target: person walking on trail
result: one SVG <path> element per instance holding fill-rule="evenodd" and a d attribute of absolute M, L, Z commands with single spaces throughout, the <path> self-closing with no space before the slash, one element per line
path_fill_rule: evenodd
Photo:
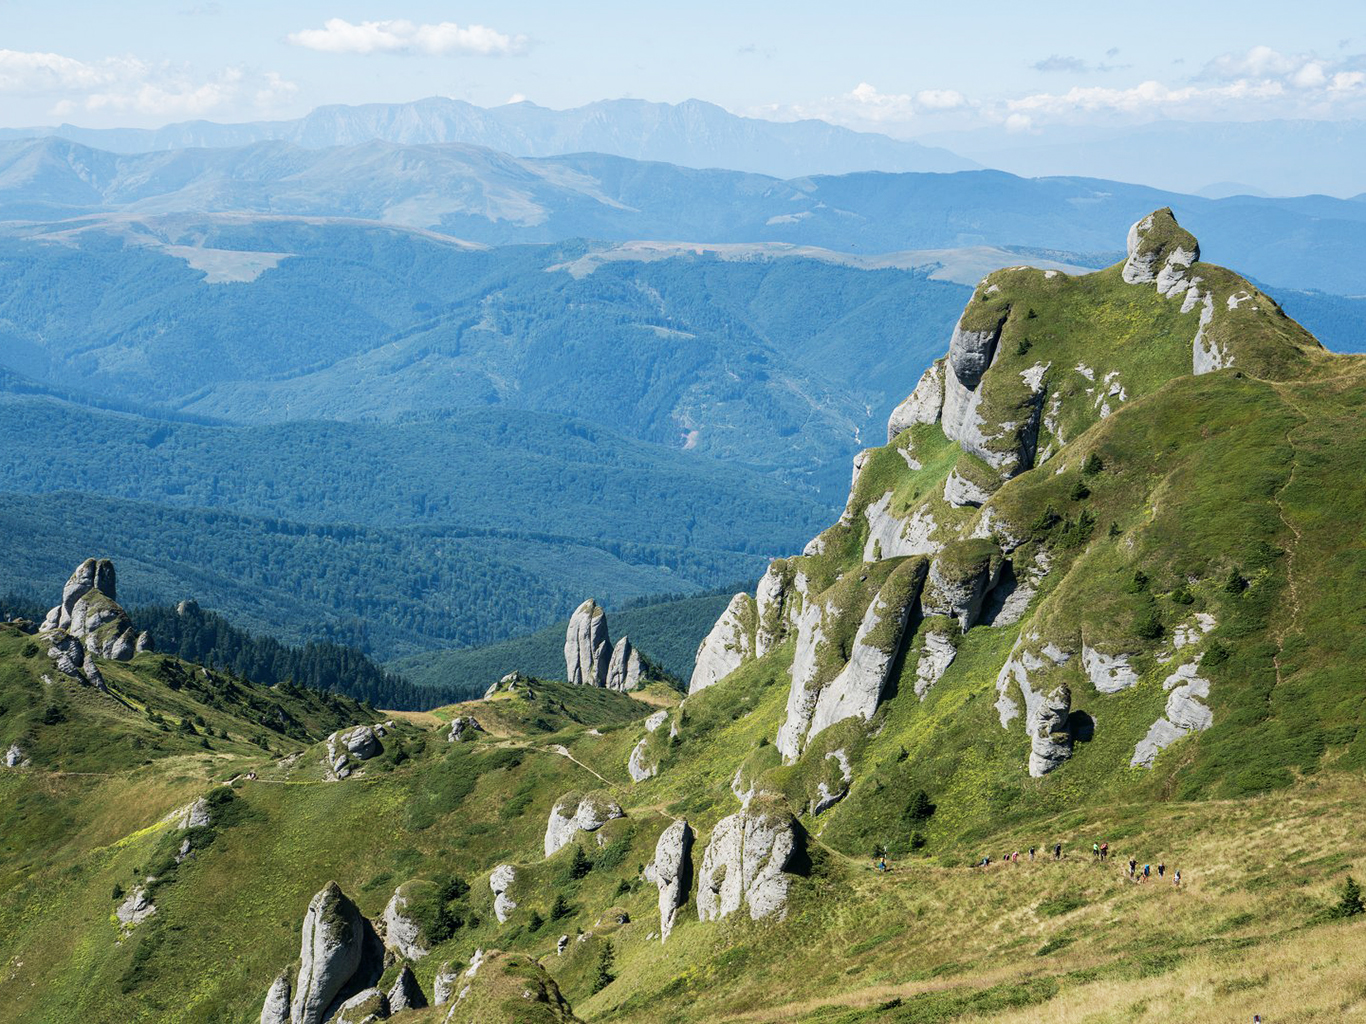
<path fill-rule="evenodd" d="M 1131 879 L 1135 877 L 1136 869 L 1137 868 L 1136 859 L 1131 857 L 1128 863 L 1128 874 Z"/>
<path fill-rule="evenodd" d="M 1150 865 L 1145 863 L 1143 867 L 1142 877 L 1145 881 L 1149 880 L 1150 876 Z"/>
<path fill-rule="evenodd" d="M 879 871 L 885 872 L 888 870 L 886 860 L 886 853 L 882 852 L 879 856 L 877 867 Z"/>
<path fill-rule="evenodd" d="M 1102 862 L 1106 862 L 1108 859 L 1108 841 L 1106 842 L 1102 842 L 1100 848 L 1100 858 Z"/>
<path fill-rule="evenodd" d="M 1035 858 L 1035 847 L 1030 847 L 1028 852 L 1030 861 L 1033 862 Z"/>
<path fill-rule="evenodd" d="M 1061 843 L 1056 843 L 1054 849 L 1054 856 L 1055 860 L 1061 860 L 1061 849 L 1062 847 Z"/>
<path fill-rule="evenodd" d="M 1174 885 L 1179 887 L 1181 883 L 1181 873 L 1179 869 L 1174 873 Z"/>
<path fill-rule="evenodd" d="M 1165 863 L 1160 861 L 1157 867 L 1157 871 L 1159 878 L 1164 877 L 1165 869 Z"/>
<path fill-rule="evenodd" d="M 1098 860 L 1100 855 L 1100 848 L 1098 842 L 1093 842 L 1092 852 L 1093 854 L 1093 860 Z"/>

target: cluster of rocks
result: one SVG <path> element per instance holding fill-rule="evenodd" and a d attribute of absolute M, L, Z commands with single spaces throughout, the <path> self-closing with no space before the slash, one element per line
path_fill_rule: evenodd
<path fill-rule="evenodd" d="M 628 773 L 634 782 L 640 782 L 657 775 L 659 768 L 658 758 L 651 755 L 652 735 L 657 732 L 669 718 L 669 710 L 661 709 L 646 717 L 645 724 L 647 735 L 638 742 L 629 755 L 627 765 Z"/>
<path fill-rule="evenodd" d="M 639 653 L 624 635 L 614 646 L 610 639 L 605 611 L 590 598 L 577 608 L 569 621 L 564 649 L 568 682 L 573 685 L 588 685 L 620 691 L 634 690 L 641 684 L 642 661 Z"/>
<path fill-rule="evenodd" d="M 624 817 L 621 807 L 613 800 L 601 794 L 567 794 L 559 799 L 551 809 L 544 839 L 544 854 L 547 858 L 577 839 L 581 832 L 596 832 L 609 821 Z"/>
<path fill-rule="evenodd" d="M 61 602 L 50 610 L 41 627 L 41 631 L 57 639 L 61 633 L 78 639 L 90 655 L 127 662 L 138 653 L 151 648 L 151 639 L 149 635 L 134 628 L 128 615 L 117 602 L 115 568 L 111 560 L 85 560 L 75 571 L 64 585 Z"/>
<path fill-rule="evenodd" d="M 330 777 L 336 780 L 346 779 L 356 771 L 360 763 L 370 759 L 383 752 L 383 746 L 380 741 L 395 724 L 390 721 L 382 724 L 372 725 L 361 725 L 331 733 L 326 741 Z"/>

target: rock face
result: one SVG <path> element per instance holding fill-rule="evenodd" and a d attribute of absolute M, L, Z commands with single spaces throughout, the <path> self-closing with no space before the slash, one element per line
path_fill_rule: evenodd
<path fill-rule="evenodd" d="M 267 993 L 260 1016 L 260 1024 L 290 1024 L 290 985 L 287 972 L 279 975 L 272 984 Z"/>
<path fill-rule="evenodd" d="M 725 610 L 699 646 L 688 690 L 690 695 L 707 688 L 723 679 L 755 654 L 754 633 L 757 613 L 755 600 L 745 593 L 738 593 L 733 597 Z"/>
<path fill-rule="evenodd" d="M 485 731 L 476 719 L 471 716 L 459 716 L 452 720 L 447 738 L 448 742 L 457 742 L 473 740 L 476 733 Z"/>
<path fill-rule="evenodd" d="M 1025 703 L 1026 730 L 1032 735 L 1043 700 L 1042 694 L 1035 691 L 1033 677 L 1039 672 L 1063 665 L 1071 660 L 1072 654 L 1051 643 L 1039 644 L 1039 637 L 1035 634 L 1020 637 L 996 679 L 997 700 L 995 704 L 1002 728 L 1008 728 L 1012 720 L 1020 714 L 1019 704 L 1010 696 L 1009 688 L 1012 681 L 1018 686 Z"/>
<path fill-rule="evenodd" d="M 845 750 L 841 748 L 825 754 L 825 761 L 836 768 L 839 774 L 838 779 L 821 780 L 818 784 L 816 793 L 810 801 L 808 811 L 814 817 L 843 799 L 848 793 L 850 783 L 853 777 L 852 768 Z"/>
<path fill-rule="evenodd" d="M 79 639 L 61 630 L 54 630 L 43 635 L 49 644 L 47 655 L 53 659 L 55 669 L 62 674 L 90 685 L 103 692 L 108 692 L 106 684 L 92 657 L 88 655 L 86 647 Z"/>
<path fill-rule="evenodd" d="M 849 659 L 839 673 L 811 699 L 809 685 L 798 700 L 789 699 L 789 717 L 780 730 L 776 746 L 787 761 L 792 762 L 811 739 L 837 722 L 856 717 L 870 719 L 881 700 L 891 666 L 899 653 L 906 628 L 926 577 L 924 559 L 904 561 L 893 571 L 866 610 L 853 640 Z"/>
<path fill-rule="evenodd" d="M 356 971 L 361 962 L 364 938 L 362 918 L 354 903 L 344 895 L 335 882 L 330 883 L 311 899 L 303 924 L 299 971 L 291 1011 L 291 1024 L 321 1024 L 332 1002 Z"/>
<path fill-rule="evenodd" d="M 544 853 L 547 858 L 573 841 L 581 831 L 594 832 L 612 819 L 624 817 L 624 813 L 614 801 L 603 796 L 589 795 L 581 798 L 576 795 L 568 795 L 561 798 L 551 810 L 544 842 Z"/>
<path fill-rule="evenodd" d="M 1154 723 L 1145 738 L 1138 743 L 1131 761 L 1131 766 L 1150 767 L 1160 752 L 1178 739 L 1191 733 L 1208 729 L 1213 723 L 1213 714 L 1200 698 L 1208 698 L 1210 686 L 1208 681 L 1197 674 L 1198 663 L 1190 663 L 1180 667 L 1164 681 L 1164 688 L 1170 692 L 1165 711 L 1165 716 Z"/>
<path fill-rule="evenodd" d="M 64 586 L 61 603 L 50 611 L 42 626 L 45 631 L 64 631 L 79 639 L 90 653 L 102 657 L 124 661 L 131 660 L 137 651 L 150 645 L 150 638 L 133 629 L 131 621 L 116 599 L 116 584 L 114 564 L 108 560 L 87 559 L 75 571 Z"/>
<path fill-rule="evenodd" d="M 922 700 L 933 686 L 941 678 L 956 657 L 957 648 L 952 637 L 938 630 L 930 630 L 925 633 L 916 667 L 915 693 Z"/>
<path fill-rule="evenodd" d="M 1197 239 L 1178 225 L 1170 208 L 1162 208 L 1140 220 L 1131 227 L 1127 241 L 1127 257 L 1122 270 L 1123 281 L 1132 284 L 1156 282 L 1160 294 L 1169 296 L 1185 289 L 1188 284 L 1189 268 L 1199 260 L 1200 252 Z"/>
<path fill-rule="evenodd" d="M 404 964 L 386 996 L 390 1013 L 394 1013 L 408 1009 L 419 1009 L 426 1006 L 427 1002 L 410 967 Z"/>
<path fill-rule="evenodd" d="M 377 988 L 372 987 L 364 990 L 347 999 L 330 1019 L 331 1024 L 375 1024 L 390 1017 L 390 1008 L 386 995 Z"/>
<path fill-rule="evenodd" d="M 1125 654 L 1108 655 L 1083 644 L 1082 655 L 1082 664 L 1086 673 L 1097 690 L 1102 693 L 1115 693 L 1135 685 L 1138 681 L 1138 674 L 1130 665 L 1129 656 Z"/>
<path fill-rule="evenodd" d="M 515 880 L 516 874 L 514 867 L 508 864 L 501 864 L 494 868 L 490 875 L 489 884 L 494 897 L 494 907 L 495 915 L 499 923 L 506 923 L 512 911 L 516 909 L 517 903 L 507 894 Z"/>
<path fill-rule="evenodd" d="M 756 609 L 755 656 L 762 657 L 786 638 L 802 609 L 807 589 L 805 577 L 793 569 L 791 564 L 785 560 L 774 560 L 756 587 Z"/>
<path fill-rule="evenodd" d="M 1068 720 L 1071 708 L 1071 694 L 1069 688 L 1064 684 L 1054 689 L 1040 703 L 1031 732 L 1031 751 L 1028 764 L 1028 770 L 1031 777 L 1041 777 L 1059 766 L 1072 755 L 1072 739 L 1068 730 Z"/>
<path fill-rule="evenodd" d="M 628 638 L 623 636 L 613 648 L 605 679 L 606 688 L 618 691 L 628 691 L 636 689 L 639 685 L 641 674 L 641 662 L 639 652 L 633 648 Z"/>
<path fill-rule="evenodd" d="M 885 558 L 936 553 L 943 545 L 932 536 L 939 526 L 929 509 L 918 508 L 905 519 L 899 518 L 889 511 L 893 495 L 890 491 L 864 508 L 864 515 L 870 526 L 864 549 L 863 561 L 877 561 Z"/>
<path fill-rule="evenodd" d="M 790 878 L 785 872 L 796 849 L 796 827 L 790 813 L 783 808 L 781 800 L 758 795 L 751 801 L 750 806 L 718 821 L 704 854 L 699 874 L 698 911 L 700 920 L 719 920 L 746 906 L 753 920 L 772 916 L 785 917 Z"/>
<path fill-rule="evenodd" d="M 429 951 L 423 943 L 419 924 L 407 914 L 410 894 L 408 885 L 397 887 L 386 907 L 383 916 L 385 943 L 386 947 L 396 951 L 404 957 L 413 960 L 418 960 L 428 955 Z"/>
<path fill-rule="evenodd" d="M 918 423 L 934 423 L 938 421 L 944 399 L 944 362 L 940 360 L 931 365 L 924 373 L 910 396 L 895 408 L 888 420 L 887 433 L 888 444 L 904 430 Z"/>
<path fill-rule="evenodd" d="M 568 682 L 573 685 L 588 685 L 601 687 L 605 685 L 612 652 L 605 613 L 592 599 L 582 603 L 573 614 L 568 626 L 564 648 Z"/>
<path fill-rule="evenodd" d="M 655 853 L 654 870 L 655 881 L 659 891 L 659 906 L 661 921 L 661 942 L 666 941 L 672 929 L 677 912 L 686 900 L 691 876 L 690 854 L 694 837 L 692 829 L 685 820 L 677 820 L 667 827 L 658 840 Z"/>
<path fill-rule="evenodd" d="M 333 733 L 328 737 L 327 744 L 330 768 L 337 779 L 343 779 L 349 777 L 355 769 L 355 763 L 367 760 L 381 753 L 383 749 L 378 738 L 378 731 L 374 726 L 363 725 Z"/>
<path fill-rule="evenodd" d="M 144 886 L 137 886 L 116 909 L 115 914 L 121 925 L 130 929 L 158 912 Z"/>
<path fill-rule="evenodd" d="M 455 987 L 461 975 L 461 965 L 454 962 L 448 962 L 441 965 L 434 976 L 433 987 L 433 1005 L 443 1005 L 449 1002 L 455 991 Z"/>
<path fill-rule="evenodd" d="M 999 549 L 984 541 L 959 541 L 947 546 L 931 564 L 921 600 L 923 614 L 956 617 L 965 632 L 978 620 L 986 594 L 998 583 L 1002 566 Z"/>

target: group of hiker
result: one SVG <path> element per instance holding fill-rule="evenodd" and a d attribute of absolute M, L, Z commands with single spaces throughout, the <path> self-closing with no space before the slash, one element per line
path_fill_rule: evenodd
<path fill-rule="evenodd" d="M 1139 884 L 1146 883 L 1152 880 L 1154 873 L 1158 879 L 1165 879 L 1167 868 L 1164 862 L 1159 861 L 1155 867 L 1150 863 L 1145 863 L 1140 867 L 1136 858 L 1131 857 L 1127 863 L 1127 878 Z M 1092 856 L 1094 861 L 1101 863 L 1109 862 L 1109 842 L 1095 841 L 1092 845 Z M 1029 847 L 1026 855 L 1017 850 L 1001 858 L 1001 862 L 1018 864 L 1022 856 L 1026 856 L 1030 862 L 1034 861 L 1038 852 L 1036 847 Z M 1056 842 L 1046 852 L 1051 854 L 1053 860 L 1060 861 L 1063 857 L 1063 847 L 1061 842 Z M 976 866 L 987 869 L 994 862 L 992 856 L 984 856 Z M 1173 885 L 1180 887 L 1182 880 L 1182 872 L 1178 869 L 1171 875 Z M 884 854 L 879 869 L 886 870 Z"/>

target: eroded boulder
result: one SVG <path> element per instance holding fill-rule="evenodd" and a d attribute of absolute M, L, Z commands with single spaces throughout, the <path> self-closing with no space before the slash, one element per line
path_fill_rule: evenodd
<path fill-rule="evenodd" d="M 1028 764 L 1028 771 L 1031 777 L 1041 777 L 1064 763 L 1072 755 L 1072 738 L 1068 729 L 1068 722 L 1071 709 L 1071 693 L 1067 684 L 1062 684 L 1049 693 L 1039 704 L 1031 732 L 1031 751 Z"/>
<path fill-rule="evenodd" d="M 448 742 L 457 742 L 474 740 L 476 734 L 484 731 L 479 722 L 473 716 L 458 716 L 452 720 L 447 737 Z"/>
<path fill-rule="evenodd" d="M 405 883 L 396 889 L 387 904 L 382 917 L 385 943 L 386 947 L 411 960 L 419 960 L 430 953 L 423 940 L 420 925 L 408 912 L 410 902 L 413 895 L 414 883 Z"/>
<path fill-rule="evenodd" d="M 887 429 L 887 440 L 890 444 L 902 431 L 916 424 L 930 424 L 938 421 L 944 401 L 944 360 L 938 360 L 925 371 L 910 396 L 896 407 L 889 418 Z"/>
<path fill-rule="evenodd" d="M 291 1011 L 291 1024 L 322 1024 L 332 1002 L 355 973 L 361 962 L 364 946 L 363 920 L 357 908 L 335 882 L 329 882 L 310 902 L 303 924 L 299 969 Z"/>
<path fill-rule="evenodd" d="M 962 630 L 966 631 L 976 622 L 987 594 L 999 580 L 1003 562 L 1000 550 L 993 542 L 982 539 L 969 539 L 950 542 L 931 562 L 921 598 L 922 611 L 926 616 L 939 615 L 958 619 Z"/>
<path fill-rule="evenodd" d="M 404 964 L 387 994 L 389 1010 L 391 1014 L 410 1009 L 420 1009 L 427 1005 L 426 999 L 411 968 Z"/>
<path fill-rule="evenodd" d="M 752 919 L 785 916 L 790 880 L 786 870 L 797 851 L 797 824 L 778 798 L 767 795 L 753 797 L 747 807 L 719 821 L 713 831 L 701 864 L 697 899 L 699 919 L 718 920 L 746 907 Z"/>
<path fill-rule="evenodd" d="M 622 692 L 634 690 L 639 686 L 641 675 L 641 660 L 639 652 L 634 648 L 627 637 L 623 636 L 613 647 L 605 678 L 605 686 L 609 689 Z"/>
<path fill-rule="evenodd" d="M 691 876 L 691 862 L 690 857 L 694 834 L 686 820 L 675 821 L 664 830 L 657 843 L 654 864 L 654 879 L 659 891 L 659 906 L 661 921 L 661 942 L 666 941 L 672 929 L 678 909 L 686 902 Z"/>
<path fill-rule="evenodd" d="M 568 625 L 564 650 L 568 682 L 573 685 L 604 687 L 611 657 L 612 646 L 608 633 L 605 611 L 590 598 L 583 602 L 572 615 Z"/>
<path fill-rule="evenodd" d="M 518 905 L 509 895 L 509 891 L 516 878 L 515 868 L 509 864 L 502 864 L 495 867 L 490 875 L 489 884 L 494 897 L 494 907 L 495 915 L 499 923 L 505 923 Z"/>
<path fill-rule="evenodd" d="M 544 842 L 544 855 L 548 857 L 575 840 L 580 832 L 595 832 L 610 820 L 624 817 L 624 813 L 616 802 L 603 795 L 591 794 L 580 797 L 575 793 L 560 798 L 551 810 Z"/>
<path fill-rule="evenodd" d="M 138 648 L 139 634 L 133 629 L 129 616 L 117 602 L 115 568 L 110 560 L 87 559 L 73 573 L 64 586 L 61 603 L 50 611 L 42 626 L 45 631 L 63 631 L 79 639 L 90 654 L 123 661 L 131 660 Z"/>
<path fill-rule="evenodd" d="M 287 972 L 281 972 L 268 989 L 260 1017 L 260 1024 L 290 1024 L 290 996 L 291 988 Z"/>
<path fill-rule="evenodd" d="M 376 987 L 365 989 L 346 999 L 330 1018 L 331 1024 L 376 1024 L 387 1019 L 390 1015 L 390 1007 L 386 995 Z"/>

